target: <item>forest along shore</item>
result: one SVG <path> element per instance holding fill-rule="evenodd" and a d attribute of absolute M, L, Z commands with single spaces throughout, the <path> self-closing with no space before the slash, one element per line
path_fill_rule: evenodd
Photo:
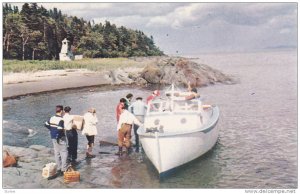
<path fill-rule="evenodd" d="M 88 87 L 115 86 L 128 85 L 135 84 L 141 86 L 146 86 L 156 84 L 171 84 L 173 81 L 176 85 L 185 86 L 188 81 L 198 87 L 206 86 L 212 84 L 220 83 L 229 84 L 234 83 L 234 80 L 229 76 L 224 74 L 218 70 L 210 68 L 208 65 L 196 63 L 187 58 L 162 56 L 164 57 L 136 57 L 127 59 L 118 65 L 114 65 L 103 67 L 103 64 L 98 64 L 86 65 L 84 60 L 82 61 L 83 65 L 76 65 L 72 69 L 72 64 L 68 64 L 65 66 L 60 66 L 61 70 L 39 70 L 29 71 L 25 69 L 20 72 L 11 72 L 9 66 L 4 63 L 3 84 L 3 100 L 14 99 L 23 96 L 40 93 L 70 89 L 74 89 Z M 79 61 L 75 61 L 76 64 L 80 63 Z M 109 59 L 105 61 L 109 64 Z"/>

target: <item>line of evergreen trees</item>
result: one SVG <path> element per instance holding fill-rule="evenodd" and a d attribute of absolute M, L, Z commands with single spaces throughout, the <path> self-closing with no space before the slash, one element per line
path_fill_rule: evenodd
<path fill-rule="evenodd" d="M 61 42 L 65 37 L 71 42 L 73 54 L 82 54 L 88 58 L 111 57 L 151 56 L 158 56 L 164 53 L 159 48 L 155 46 L 154 41 L 152 36 L 148 37 L 142 32 L 137 30 L 128 29 L 123 26 L 119 27 L 105 20 L 105 24 L 95 24 L 94 22 L 86 21 L 81 18 L 80 19 L 75 16 L 69 16 L 64 14 L 56 8 L 48 10 L 42 6 L 38 6 L 37 3 L 24 3 L 21 10 L 16 6 L 12 6 L 7 3 L 3 5 L 3 59 L 35 60 L 46 60 L 59 59 L 59 55 L 61 48 Z"/>

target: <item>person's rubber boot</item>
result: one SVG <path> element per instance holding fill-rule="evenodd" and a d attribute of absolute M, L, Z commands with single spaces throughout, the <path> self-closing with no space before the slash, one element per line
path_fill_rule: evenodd
<path fill-rule="evenodd" d="M 92 154 L 92 146 L 89 146 L 88 151 L 86 154 L 86 157 L 89 158 L 95 158 L 96 156 Z"/>
<path fill-rule="evenodd" d="M 96 156 L 92 154 L 88 153 L 86 153 L 86 158 L 95 158 Z"/>
<path fill-rule="evenodd" d="M 87 145 L 86 150 L 86 157 L 88 157 L 89 153 L 89 145 Z"/>
<path fill-rule="evenodd" d="M 122 155 L 122 147 L 119 147 L 119 151 L 118 154 L 120 158 Z"/>
<path fill-rule="evenodd" d="M 127 156 L 132 152 L 132 148 L 130 146 L 128 149 L 127 147 L 125 153 L 126 155 Z"/>
<path fill-rule="evenodd" d="M 119 151 L 116 153 L 116 155 L 121 156 L 122 156 L 122 147 L 119 147 Z"/>

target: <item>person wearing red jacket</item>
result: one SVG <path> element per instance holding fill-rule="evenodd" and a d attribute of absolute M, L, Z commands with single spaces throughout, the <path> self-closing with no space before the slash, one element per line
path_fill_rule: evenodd
<path fill-rule="evenodd" d="M 116 116 L 117 122 L 119 122 L 120 114 L 121 116 L 122 107 L 125 106 L 126 102 L 126 99 L 125 98 L 121 98 L 119 103 L 116 108 Z"/>
<path fill-rule="evenodd" d="M 146 103 L 149 104 L 149 102 L 153 100 L 158 96 L 160 95 L 160 94 L 159 90 L 154 90 L 156 91 L 152 91 L 154 92 L 147 98 Z"/>

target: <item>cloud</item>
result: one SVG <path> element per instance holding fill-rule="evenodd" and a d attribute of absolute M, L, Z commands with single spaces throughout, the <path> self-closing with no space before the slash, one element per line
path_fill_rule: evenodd
<path fill-rule="evenodd" d="M 201 7 L 202 8 L 206 6 L 206 4 L 187 4 L 185 3 L 175 9 L 171 12 L 164 15 L 158 16 L 151 18 L 147 24 L 146 25 L 150 27 L 159 27 L 167 25 L 172 27 L 174 28 L 183 27 L 192 24 L 201 17 L 196 16 L 197 11 L 201 11 Z"/>
<path fill-rule="evenodd" d="M 278 20 L 282 20 L 281 25 L 285 22 L 292 23 L 294 25 L 297 12 L 297 3 L 99 3 L 38 3 L 49 9 L 55 7 L 61 10 L 65 14 L 78 16 L 88 20 L 107 17 L 126 22 L 123 18 L 137 17 L 138 19 L 143 18 L 142 22 L 145 22 L 146 27 L 165 27 L 167 26 L 175 28 L 182 27 L 190 27 L 203 25 L 207 25 L 216 20 L 221 20 L 228 23 L 236 25 L 259 25 L 276 23 L 274 18 L 278 17 Z"/>
<path fill-rule="evenodd" d="M 193 26 L 206 25 L 210 23 L 215 20 L 222 20 L 228 23 L 236 25 L 261 25 L 267 23 L 275 17 L 291 17 L 295 18 L 296 15 L 295 10 L 297 9 L 296 4 L 292 3 L 287 3 L 283 4 L 277 3 L 214 3 L 192 3 L 190 4 L 182 4 L 182 6 L 175 9 L 174 11 L 163 16 L 158 16 L 150 19 L 147 25 L 154 27 L 160 27 L 163 25 L 168 25 L 172 27 L 178 26 L 183 27 Z"/>
<path fill-rule="evenodd" d="M 116 17 L 112 20 L 119 24 L 123 23 L 131 27 L 135 27 L 154 36 L 157 45 L 167 52 L 174 53 L 178 50 L 182 50 L 192 52 L 211 50 L 236 50 L 259 49 L 274 45 L 294 45 L 297 39 L 297 4 L 293 3 L 181 3 L 169 8 L 170 12 L 157 12 L 152 16 L 148 14 L 132 16 L 132 17 L 124 16 L 120 18 Z M 152 9 L 149 7 L 148 11 Z"/>
<path fill-rule="evenodd" d="M 267 46 L 278 45 L 293 45 L 297 44 L 297 3 L 37 3 L 49 9 L 55 7 L 61 10 L 63 14 L 82 17 L 86 20 L 93 20 L 97 23 L 107 20 L 117 25 L 140 30 L 149 35 L 153 35 L 156 44 L 166 52 L 174 52 L 179 49 L 189 51 L 205 50 L 209 49 L 213 50 L 232 49 L 263 48 Z"/>

